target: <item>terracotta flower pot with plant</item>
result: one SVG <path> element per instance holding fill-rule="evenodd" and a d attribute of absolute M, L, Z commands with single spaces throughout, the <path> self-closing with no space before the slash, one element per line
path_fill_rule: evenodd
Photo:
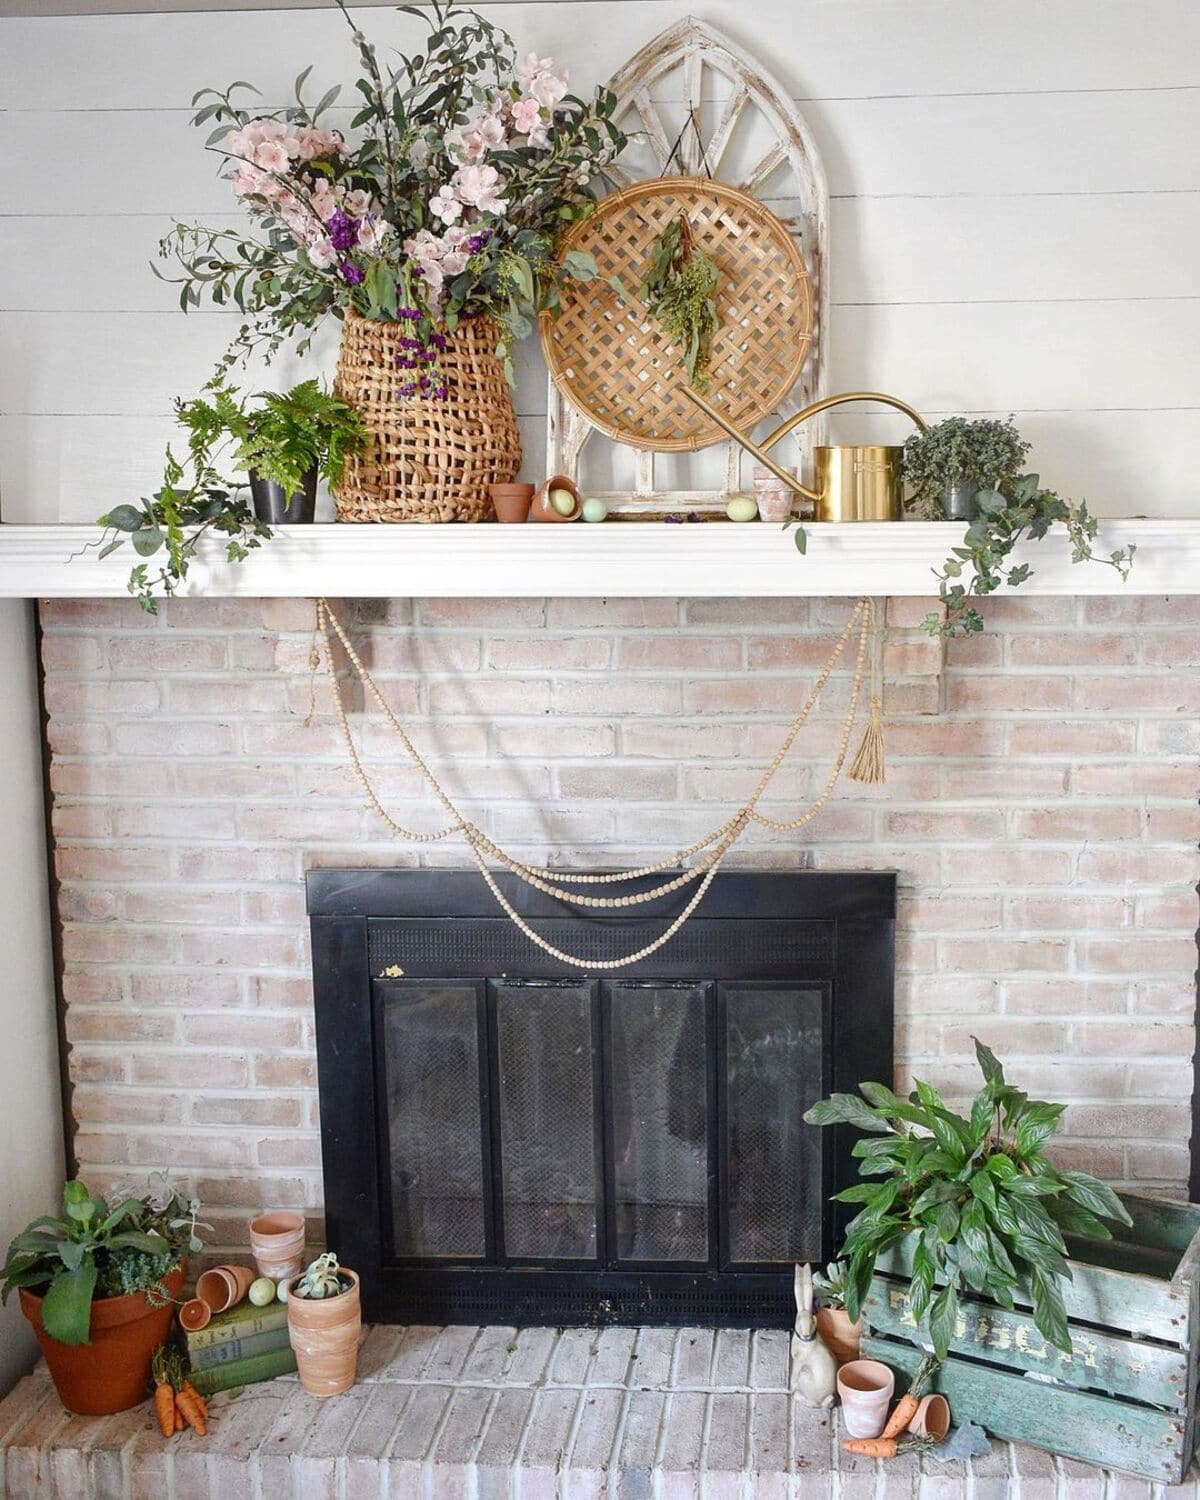
<path fill-rule="evenodd" d="M 196 1204 L 165 1188 L 158 1194 L 128 1198 L 113 1207 L 77 1180 L 65 1186 L 63 1216 L 38 1218 L 13 1240 L 0 1277 L 5 1301 L 14 1288 L 19 1290 L 22 1309 L 32 1325 L 61 1401 L 71 1411 L 89 1416 L 128 1410 L 147 1397 L 154 1351 L 167 1337 L 173 1309 L 184 1283 L 186 1256 L 202 1248 L 196 1234 Z"/>
<path fill-rule="evenodd" d="M 301 1384 L 309 1394 L 320 1398 L 338 1394 L 350 1388 L 356 1380 L 357 1355 L 362 1323 L 359 1276 L 354 1272 L 340 1267 L 335 1253 L 325 1253 L 313 1261 L 302 1275 L 291 1283 L 287 1296 L 289 1338 L 296 1358 Z"/>
<path fill-rule="evenodd" d="M 824 1273 L 816 1273 L 813 1278 L 814 1288 L 821 1304 L 817 1313 L 817 1326 L 821 1339 L 841 1366 L 859 1358 L 862 1329 L 861 1319 L 851 1319 L 844 1306 L 844 1264 L 836 1261 L 827 1266 Z"/>

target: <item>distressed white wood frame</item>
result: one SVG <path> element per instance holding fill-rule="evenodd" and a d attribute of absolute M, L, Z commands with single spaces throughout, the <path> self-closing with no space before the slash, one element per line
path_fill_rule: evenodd
<path fill-rule="evenodd" d="M 828 191 L 820 156 L 808 126 L 781 84 L 718 29 L 688 16 L 648 43 L 619 70 L 609 85 L 618 100 L 613 119 L 630 133 L 641 133 L 663 173 L 667 170 L 674 143 L 653 98 L 670 76 L 678 75 L 684 108 L 701 106 L 706 68 L 723 77 L 732 87 L 708 140 L 696 129 L 683 131 L 676 153 L 676 168 L 693 175 L 706 171 L 759 197 L 768 182 L 787 182 L 779 194 L 798 205 L 788 227 L 798 236 L 812 282 L 815 326 L 809 355 L 796 386 L 773 415 L 780 418 L 825 394 L 829 331 Z M 656 453 L 619 443 L 594 428 L 562 395 L 551 377 L 547 402 L 547 473 L 578 477 L 584 445 L 598 441 L 629 449 L 633 454 L 634 489 L 600 492 L 614 513 L 662 514 L 686 510 L 709 511 L 721 509 L 729 497 L 748 488 L 741 482 L 743 451 L 734 441 L 724 442 L 724 482 L 721 490 L 667 490 L 656 485 Z M 721 170 L 736 134 L 747 129 L 755 111 L 771 131 L 772 143 L 738 178 L 723 177 Z M 795 434 L 804 471 L 811 472 L 811 449 L 824 440 L 824 416 L 802 424 Z M 611 173 L 620 183 L 633 180 L 617 165 Z"/>

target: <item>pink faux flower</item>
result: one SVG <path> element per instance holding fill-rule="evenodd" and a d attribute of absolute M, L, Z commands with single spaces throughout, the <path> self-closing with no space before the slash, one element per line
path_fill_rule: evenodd
<path fill-rule="evenodd" d="M 538 74 L 528 85 L 529 91 L 546 109 L 552 109 L 567 93 L 567 74 L 565 69 L 554 71 L 549 69 Z"/>
<path fill-rule="evenodd" d="M 287 171 L 289 163 L 288 154 L 283 144 L 277 141 L 265 141 L 255 148 L 254 163 L 265 171 L 280 174 Z"/>
<path fill-rule="evenodd" d="M 369 194 L 361 189 L 354 189 L 346 192 L 343 201 L 344 211 L 350 216 L 356 218 L 362 218 L 371 211 L 372 204 Z"/>
<path fill-rule="evenodd" d="M 308 256 L 313 265 L 320 269 L 326 269 L 331 267 L 338 261 L 338 253 L 333 246 L 331 241 L 327 236 L 319 239 L 308 247 Z"/>
<path fill-rule="evenodd" d="M 528 88 L 533 79 L 543 72 L 553 69 L 554 65 L 552 58 L 540 58 L 536 52 L 530 52 L 518 65 L 516 71 L 518 79 L 522 85 Z"/>
<path fill-rule="evenodd" d="M 391 231 L 391 226 L 384 218 L 371 216 L 361 220 L 357 233 L 358 247 L 371 252 L 378 250 Z"/>
<path fill-rule="evenodd" d="M 481 213 L 502 214 L 507 205 L 502 195 L 505 183 L 496 168 L 488 165 L 465 165 L 456 171 L 452 180 L 452 185 L 459 199 L 467 205 L 476 207 Z"/>
<path fill-rule="evenodd" d="M 454 189 L 449 185 L 442 185 L 432 197 L 429 204 L 430 212 L 446 224 L 452 224 L 462 216 L 463 204 L 455 195 Z"/>
<path fill-rule="evenodd" d="M 515 128 L 522 134 L 528 134 L 535 129 L 540 118 L 541 107 L 537 99 L 530 96 L 518 100 L 513 106 L 512 112 Z"/>

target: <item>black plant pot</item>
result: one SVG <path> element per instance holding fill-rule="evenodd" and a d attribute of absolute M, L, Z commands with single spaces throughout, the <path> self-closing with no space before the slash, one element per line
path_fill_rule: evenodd
<path fill-rule="evenodd" d="M 314 520 L 318 471 L 315 465 L 304 474 L 302 489 L 295 492 L 289 498 L 280 484 L 264 479 L 251 470 L 249 478 L 256 518 L 271 526 L 310 523 Z"/>

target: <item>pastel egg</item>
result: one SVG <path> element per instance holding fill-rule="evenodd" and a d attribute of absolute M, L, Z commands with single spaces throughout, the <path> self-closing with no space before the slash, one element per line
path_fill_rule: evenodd
<path fill-rule="evenodd" d="M 584 500 L 582 507 L 582 517 L 585 522 L 594 523 L 604 522 L 608 514 L 607 504 L 601 499 L 597 497 L 590 497 Z"/>
<path fill-rule="evenodd" d="M 564 517 L 570 516 L 575 509 L 576 503 L 575 496 L 568 490 L 561 488 L 551 490 L 549 496 L 550 504 L 557 513 Z"/>
<path fill-rule="evenodd" d="M 758 511 L 757 503 L 753 497 L 747 496 L 735 496 L 727 503 L 726 514 L 728 519 L 735 522 L 745 522 L 752 521 L 756 518 Z"/>

